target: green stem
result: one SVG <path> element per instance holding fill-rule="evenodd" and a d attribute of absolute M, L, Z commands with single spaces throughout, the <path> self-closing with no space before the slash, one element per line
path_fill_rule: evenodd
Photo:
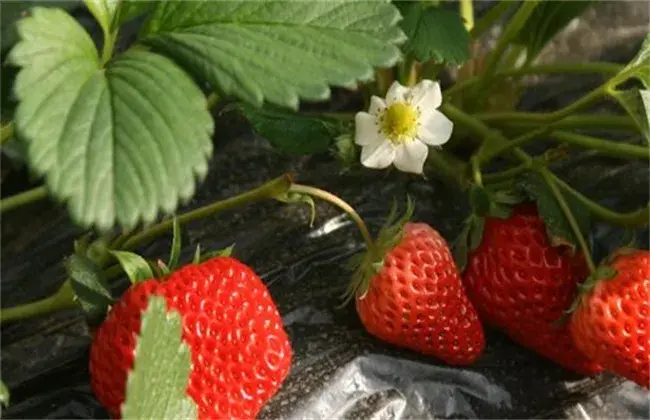
<path fill-rule="evenodd" d="M 479 162 L 484 164 L 499 156 L 536 138 L 548 132 L 551 129 L 548 127 L 544 127 L 530 131 L 519 136 L 512 140 L 507 142 L 503 142 L 485 152 L 480 154 L 478 157 Z"/>
<path fill-rule="evenodd" d="M 479 37 L 488 29 L 512 6 L 513 2 L 509 0 L 501 0 L 487 12 L 484 16 L 477 20 L 470 32 L 471 39 L 475 39 Z"/>
<path fill-rule="evenodd" d="M 12 210 L 18 207 L 32 203 L 43 199 L 47 197 L 48 195 L 46 187 L 41 186 L 12 196 L 4 199 L 0 200 L 0 213 L 4 213 Z"/>
<path fill-rule="evenodd" d="M 473 4 L 472 0 L 460 0 L 460 14 L 464 22 L 465 27 L 469 33 L 474 29 L 474 13 Z"/>
<path fill-rule="evenodd" d="M 650 148 L 646 146 L 642 146 L 626 143 L 609 141 L 595 137 L 579 134 L 561 131 L 553 131 L 550 136 L 554 140 L 576 146 L 598 151 L 601 154 L 614 157 L 629 158 L 645 160 L 650 160 Z"/>
<path fill-rule="evenodd" d="M 77 304 L 74 299 L 74 295 L 70 281 L 66 280 L 58 290 L 53 295 L 37 301 L 26 304 L 0 310 L 0 323 L 17 321 L 43 315 L 61 310 L 75 308 Z"/>
<path fill-rule="evenodd" d="M 0 145 L 4 144 L 12 138 L 14 134 L 14 129 L 13 122 L 8 122 L 10 123 L 4 124 L 2 125 L 0 133 L 1 133 L 0 140 Z"/>
<path fill-rule="evenodd" d="M 650 221 L 650 204 L 638 210 L 626 213 L 621 213 L 613 211 L 591 200 L 573 188 L 564 181 L 555 175 L 551 173 L 551 176 L 556 184 L 579 201 L 588 208 L 593 215 L 604 221 L 623 226 L 631 227 L 648 225 Z"/>
<path fill-rule="evenodd" d="M 430 149 L 427 159 L 426 164 L 427 171 L 435 172 L 450 180 L 454 181 L 463 191 L 469 187 L 469 183 L 465 176 L 467 169 L 467 164 L 463 161 L 448 153 L 434 149 Z"/>
<path fill-rule="evenodd" d="M 118 32 L 118 28 L 112 32 L 108 31 L 104 31 L 104 41 L 102 49 L 101 63 L 103 67 L 112 57 L 115 44 L 117 40 Z"/>
<path fill-rule="evenodd" d="M 475 183 L 478 187 L 483 185 L 482 174 L 481 175 L 480 160 L 478 156 L 479 155 L 474 155 L 470 160 L 471 164 L 473 179 Z"/>
<path fill-rule="evenodd" d="M 498 72 L 492 76 L 492 80 L 510 77 L 519 77 L 533 74 L 544 75 L 558 74 L 565 75 L 578 75 L 588 73 L 599 73 L 608 76 L 614 76 L 622 70 L 623 66 L 618 64 L 605 62 L 586 62 L 584 63 L 564 63 L 532 66 Z M 458 83 L 445 91 L 445 96 L 448 97 L 456 93 L 479 83 L 483 80 L 483 76 L 475 76 L 471 78 Z"/>
<path fill-rule="evenodd" d="M 553 124 L 555 128 L 599 128 L 636 130 L 637 127 L 633 119 L 628 116 L 608 115 L 597 114 L 595 115 L 574 115 L 568 116 Z M 537 126 L 548 122 L 551 118 L 551 113 L 519 112 L 493 112 L 474 114 L 482 121 L 494 125 L 500 125 L 518 127 L 524 127 Z"/>
<path fill-rule="evenodd" d="M 596 267 L 591 256 L 591 252 L 589 248 L 578 224 L 571 210 L 555 182 L 554 178 L 550 176 L 549 172 L 546 168 L 542 167 L 538 169 L 538 171 L 550 189 L 554 197 L 558 203 L 570 226 L 587 263 L 591 274 L 595 273 Z"/>
<path fill-rule="evenodd" d="M 643 226 L 648 224 L 648 219 L 650 215 L 650 204 L 645 208 L 633 212 L 625 213 L 618 213 L 604 207 L 594 202 L 577 191 L 553 174 L 550 175 L 558 185 L 584 204 L 594 216 L 604 221 L 623 226 Z M 441 110 L 451 119 L 456 123 L 465 127 L 477 134 L 484 139 L 494 135 L 494 141 L 505 143 L 510 141 L 499 132 L 491 129 L 479 120 L 465 113 L 447 102 L 441 106 Z M 521 162 L 530 168 L 533 164 L 533 158 L 518 148 L 514 148 L 511 153 Z"/>
<path fill-rule="evenodd" d="M 340 198 L 333 194 L 315 187 L 297 184 L 293 184 L 289 189 L 290 192 L 307 195 L 318 198 L 338 207 L 350 216 L 356 224 L 369 250 L 374 248 L 374 241 L 364 221 L 354 209 L 354 208 Z"/>
<path fill-rule="evenodd" d="M 519 165 L 503 171 L 492 173 L 482 175 L 484 183 L 492 184 L 493 183 L 498 183 L 509 180 L 516 177 L 529 170 L 531 166 L 524 164 Z"/>
<path fill-rule="evenodd" d="M 478 88 L 476 101 L 479 107 L 481 107 L 492 83 L 492 77 L 496 72 L 497 67 L 506 50 L 514 38 L 522 28 L 538 4 L 538 0 L 531 0 L 523 2 L 517 11 L 511 19 L 499 39 L 496 46 L 488 56 L 482 81 Z"/>
<path fill-rule="evenodd" d="M 227 199 L 209 204 L 203 207 L 185 213 L 177 217 L 177 219 L 181 225 L 225 211 L 234 208 L 260 201 L 277 197 L 288 191 L 292 184 L 291 176 L 285 175 L 268 182 L 257 188 Z M 167 219 L 133 236 L 124 242 L 123 249 L 133 249 L 158 237 L 168 232 L 173 226 L 173 219 Z"/>

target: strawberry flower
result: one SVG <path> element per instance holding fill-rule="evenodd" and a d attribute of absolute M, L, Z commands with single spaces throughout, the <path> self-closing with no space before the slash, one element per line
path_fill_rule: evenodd
<path fill-rule="evenodd" d="M 439 146 L 449 141 L 453 128 L 453 123 L 437 109 L 441 105 L 442 97 L 439 83 L 428 80 L 423 80 L 410 89 L 395 81 L 388 91 L 385 100 L 376 96 L 372 97 L 368 112 L 357 112 L 355 119 L 355 143 L 362 147 L 361 162 L 366 168 L 383 169 L 393 164 L 399 171 L 421 174 L 428 154 L 428 146 Z"/>

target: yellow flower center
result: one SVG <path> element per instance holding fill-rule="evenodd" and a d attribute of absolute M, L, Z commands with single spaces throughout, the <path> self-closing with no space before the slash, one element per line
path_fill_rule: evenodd
<path fill-rule="evenodd" d="M 416 134 L 417 130 L 417 123 L 419 112 L 408 103 L 400 102 L 394 102 L 380 115 L 380 128 L 384 135 L 395 144 L 401 144 L 407 142 L 412 141 Z"/>

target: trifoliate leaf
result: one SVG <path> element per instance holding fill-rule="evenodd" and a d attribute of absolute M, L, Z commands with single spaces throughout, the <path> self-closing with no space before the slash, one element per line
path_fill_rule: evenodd
<path fill-rule="evenodd" d="M 76 299 L 80 304 L 86 315 L 90 324 L 95 325 L 101 322 L 113 301 L 106 277 L 100 267 L 96 265 L 93 261 L 81 255 L 74 254 L 66 259 L 65 263 L 68 275 L 71 280 L 71 284 Z"/>
<path fill-rule="evenodd" d="M 207 171 L 207 159 L 212 150 L 213 121 L 206 107 L 206 98 L 188 75 L 167 58 L 144 50 L 130 50 L 111 61 L 105 69 L 100 67 L 96 49 L 90 37 L 74 19 L 62 10 L 34 8 L 31 16 L 20 21 L 18 27 L 22 39 L 10 53 L 11 61 L 22 68 L 17 77 L 15 89 L 20 100 L 15 119 L 17 137 L 28 143 L 30 164 L 37 173 L 43 175 L 50 191 L 61 200 L 66 201 L 71 217 L 80 225 L 107 230 L 118 223 L 125 228 L 133 228 L 139 221 L 152 222 L 161 208 L 166 213 L 174 212 L 180 200 L 191 198 L 195 189 L 195 179 L 203 177 Z"/>
<path fill-rule="evenodd" d="M 535 172 L 529 172 L 521 176 L 517 186 L 533 200 L 536 202 L 538 211 L 544 221 L 549 238 L 553 246 L 565 245 L 570 247 L 575 250 L 577 240 L 565 215 L 547 183 L 545 181 L 543 177 Z M 581 232 L 584 235 L 588 233 L 590 222 L 590 213 L 588 208 L 572 196 L 562 193 L 563 197 L 577 222 Z"/>
<path fill-rule="evenodd" d="M 323 152 L 327 150 L 334 141 L 335 137 L 342 132 L 342 126 L 340 122 L 330 119 L 293 113 L 282 110 L 274 110 L 266 108 L 260 109 L 250 106 L 240 106 L 243 112 L 257 133 L 268 140 L 273 146 L 283 152 L 295 155 L 303 155 Z"/>
<path fill-rule="evenodd" d="M 358 81 L 370 81 L 374 74 L 373 67 L 391 67 L 399 60 L 400 54 L 396 45 L 406 39 L 397 25 L 400 18 L 398 10 L 388 1 L 321 1 L 315 2 L 293 1 L 215 1 L 209 0 L 195 1 L 174 0 L 156 3 L 154 12 L 141 34 L 143 41 L 173 58 L 200 79 L 210 82 L 217 90 L 258 106 L 264 101 L 297 109 L 300 98 L 310 100 L 324 100 L 330 97 L 329 85 L 355 87 Z"/>
<path fill-rule="evenodd" d="M 178 312 L 167 310 L 164 298 L 152 295 L 149 300 L 148 308 L 142 316 L 140 333 L 136 343 L 133 369 L 129 374 L 126 385 L 125 401 L 121 409 L 123 419 L 197 419 L 197 408 L 195 403 L 186 393 L 191 367 L 191 356 L 189 347 L 182 340 L 182 321 Z"/>
<path fill-rule="evenodd" d="M 91 13 L 99 23 L 105 33 L 110 33 L 112 30 L 112 23 L 119 7 L 120 0 L 84 0 L 84 2 Z"/>
<path fill-rule="evenodd" d="M 542 1 L 535 8 L 515 38 L 513 42 L 526 47 L 528 57 L 534 57 L 568 24 L 575 18 L 581 15 L 586 9 L 592 5 L 593 1 Z"/>
<path fill-rule="evenodd" d="M 129 278 L 132 284 L 155 278 L 154 274 L 148 262 L 143 258 L 135 253 L 124 251 L 111 251 L 111 253 L 119 262 L 123 270 Z"/>
<path fill-rule="evenodd" d="M 172 244 L 169 262 L 169 269 L 173 271 L 177 266 L 179 261 L 181 249 L 182 241 L 182 237 L 180 225 L 178 218 L 174 217 L 173 222 L 173 235 Z"/>
<path fill-rule="evenodd" d="M 403 46 L 404 52 L 413 54 L 417 60 L 423 62 L 432 59 L 439 63 L 459 65 L 469 59 L 469 46 L 470 38 L 458 11 L 446 9 L 441 7 L 435 7 L 414 1 L 396 3 L 401 9 L 404 19 L 400 25 L 409 39 Z"/>
<path fill-rule="evenodd" d="M 10 399 L 10 393 L 8 388 L 2 380 L 0 380 L 0 405 L 2 405 L 6 407 L 9 405 Z"/>

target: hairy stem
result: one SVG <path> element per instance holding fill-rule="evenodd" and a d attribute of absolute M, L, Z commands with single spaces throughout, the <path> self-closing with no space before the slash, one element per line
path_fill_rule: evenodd
<path fill-rule="evenodd" d="M 520 77 L 533 74 L 542 75 L 550 75 L 554 74 L 567 75 L 572 75 L 590 73 L 599 73 L 608 76 L 614 76 L 622 70 L 623 66 L 619 64 L 606 62 L 586 62 L 584 63 L 565 63 L 533 66 L 499 72 L 493 75 L 492 79 L 500 79 L 510 77 Z M 445 91 L 445 96 L 449 96 L 480 83 L 484 79 L 480 76 L 476 76 L 458 83 Z"/>
<path fill-rule="evenodd" d="M 4 213 L 25 205 L 33 203 L 40 200 L 44 199 L 49 195 L 45 186 L 40 186 L 4 199 L 0 200 L 0 213 Z"/>
<path fill-rule="evenodd" d="M 594 216 L 604 221 L 623 226 L 642 226 L 648 224 L 650 205 L 636 211 L 628 213 L 619 213 L 606 208 L 591 200 L 577 191 L 553 174 L 550 175 L 557 184 L 584 204 Z M 441 106 L 441 110 L 451 119 L 456 123 L 463 126 L 483 138 L 494 137 L 494 141 L 505 143 L 510 141 L 499 132 L 491 129 L 481 121 L 469 115 L 452 105 L 446 103 Z M 519 148 L 514 148 L 511 153 L 524 165 L 531 167 L 533 164 L 533 158 Z"/>
<path fill-rule="evenodd" d="M 598 151 L 604 155 L 629 159 L 633 159 L 650 160 L 650 148 L 622 142 L 616 142 L 585 135 L 556 130 L 551 133 L 551 139 L 568 144 Z"/>
<path fill-rule="evenodd" d="M 183 214 L 177 217 L 178 222 L 182 225 L 203 218 L 234 208 L 260 201 L 277 197 L 288 191 L 292 183 L 292 179 L 289 175 L 285 175 L 268 182 L 257 188 L 227 199 L 215 202 Z M 122 244 L 123 249 L 133 249 L 154 239 L 170 231 L 173 226 L 173 219 L 167 219 L 131 237 Z"/>
<path fill-rule="evenodd" d="M 118 28 L 113 31 L 108 30 L 104 31 L 104 40 L 102 50 L 101 59 L 101 63 L 103 67 L 112 57 L 115 44 L 117 40 L 118 34 Z"/>
<path fill-rule="evenodd" d="M 529 170 L 531 166 L 524 164 L 519 165 L 503 171 L 493 173 L 483 174 L 483 181 L 488 184 L 493 184 L 499 183 L 503 181 L 507 181 L 516 177 Z"/>
<path fill-rule="evenodd" d="M 74 299 L 74 293 L 70 281 L 66 280 L 58 290 L 53 295 L 37 301 L 26 304 L 0 310 L 0 323 L 10 322 L 27 319 L 66 309 L 76 308 L 77 304 Z"/>
<path fill-rule="evenodd" d="M 483 185 L 483 183 L 480 164 L 480 160 L 478 159 L 478 155 L 474 155 L 470 160 L 471 164 L 473 180 L 476 185 L 481 186 Z"/>
<path fill-rule="evenodd" d="M 442 151 L 431 148 L 427 157 L 426 166 L 427 173 L 429 171 L 437 173 L 454 182 L 464 190 L 469 187 L 469 183 L 465 176 L 467 169 L 467 165 L 465 162 L 450 154 Z"/>
<path fill-rule="evenodd" d="M 624 116 L 603 114 L 596 114 L 594 115 L 573 115 L 567 116 L 561 120 L 554 123 L 554 128 L 610 128 L 636 130 L 637 126 L 632 118 L 628 116 Z M 478 119 L 491 125 L 523 127 L 537 126 L 541 124 L 547 123 L 552 120 L 552 113 L 518 112 L 514 112 L 491 112 L 474 114 Z"/>
<path fill-rule="evenodd" d="M 297 184 L 293 184 L 290 188 L 289 191 L 318 198 L 338 207 L 350 216 L 356 224 L 369 250 L 374 248 L 374 241 L 365 223 L 358 213 L 354 209 L 354 208 L 340 198 L 333 194 L 315 187 Z"/>
<path fill-rule="evenodd" d="M 582 233 L 578 223 L 555 182 L 555 178 L 551 177 L 550 173 L 547 169 L 542 167 L 538 171 L 550 189 L 554 197 L 558 203 L 568 222 L 582 252 L 589 268 L 590 274 L 595 273 L 596 267 L 591 256 L 591 252 Z"/>
<path fill-rule="evenodd" d="M 482 80 L 478 87 L 476 102 L 479 108 L 481 107 L 489 90 L 492 81 L 492 77 L 496 72 L 497 67 L 506 50 L 510 44 L 512 40 L 519 32 L 538 4 L 538 0 L 530 0 L 526 2 L 523 2 L 517 11 L 511 19 L 499 39 L 494 49 L 488 56 Z"/>

